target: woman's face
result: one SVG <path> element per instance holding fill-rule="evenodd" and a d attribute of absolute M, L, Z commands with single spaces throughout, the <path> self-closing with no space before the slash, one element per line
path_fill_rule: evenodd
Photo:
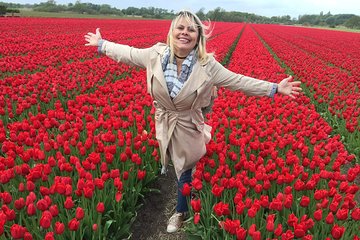
<path fill-rule="evenodd" d="M 190 53 L 192 49 L 196 46 L 198 37 L 199 35 L 199 31 L 195 24 L 193 22 L 189 22 L 186 18 L 182 17 L 181 17 L 177 23 L 172 33 L 173 41 L 174 45 L 175 53 L 180 56 L 185 56 Z"/>

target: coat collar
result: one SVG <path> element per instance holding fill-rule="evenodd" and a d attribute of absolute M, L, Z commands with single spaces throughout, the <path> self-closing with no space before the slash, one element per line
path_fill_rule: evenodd
<path fill-rule="evenodd" d="M 185 98 L 193 93 L 203 85 L 209 78 L 209 77 L 204 67 L 198 62 L 196 62 L 191 73 L 189 77 L 182 88 L 177 96 L 173 99 L 174 103 L 175 103 L 180 100 Z"/>
<path fill-rule="evenodd" d="M 204 84 L 209 78 L 209 76 L 205 69 L 205 66 L 208 62 L 203 65 L 197 61 L 194 66 L 192 72 L 183 87 L 180 91 L 178 95 L 173 99 L 174 103 L 179 99 L 185 98 L 194 92 Z M 168 93 L 166 81 L 164 76 L 161 63 L 161 59 L 166 49 L 167 45 L 163 43 L 159 43 L 154 46 L 154 50 L 150 56 L 152 72 L 156 80 L 160 82 L 161 86 L 163 86 Z"/>
<path fill-rule="evenodd" d="M 154 48 L 155 51 L 150 55 L 150 59 L 151 63 L 150 67 L 152 68 L 151 70 L 156 80 L 160 82 L 161 86 L 163 86 L 166 90 L 167 88 L 166 82 L 162 69 L 161 58 L 166 48 L 166 45 L 160 44 L 156 44 Z"/>

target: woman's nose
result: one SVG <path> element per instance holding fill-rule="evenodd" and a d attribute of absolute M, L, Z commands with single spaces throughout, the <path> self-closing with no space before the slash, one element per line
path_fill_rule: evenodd
<path fill-rule="evenodd" d="M 188 35 L 188 31 L 185 27 L 181 32 L 182 34 L 187 35 Z"/>

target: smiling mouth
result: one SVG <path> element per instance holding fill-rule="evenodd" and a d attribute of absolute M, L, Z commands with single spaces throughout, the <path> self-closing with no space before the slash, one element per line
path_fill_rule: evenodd
<path fill-rule="evenodd" d="M 188 39 L 182 38 L 178 38 L 179 41 L 183 43 L 188 43 L 191 41 Z"/>

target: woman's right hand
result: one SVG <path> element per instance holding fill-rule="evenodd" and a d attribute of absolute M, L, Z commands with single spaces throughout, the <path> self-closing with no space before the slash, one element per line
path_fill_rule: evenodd
<path fill-rule="evenodd" d="M 86 46 L 98 46 L 99 39 L 100 41 L 101 39 L 100 28 L 96 28 L 96 30 L 95 34 L 90 32 L 85 35 L 85 41 L 89 42 L 84 45 Z"/>

